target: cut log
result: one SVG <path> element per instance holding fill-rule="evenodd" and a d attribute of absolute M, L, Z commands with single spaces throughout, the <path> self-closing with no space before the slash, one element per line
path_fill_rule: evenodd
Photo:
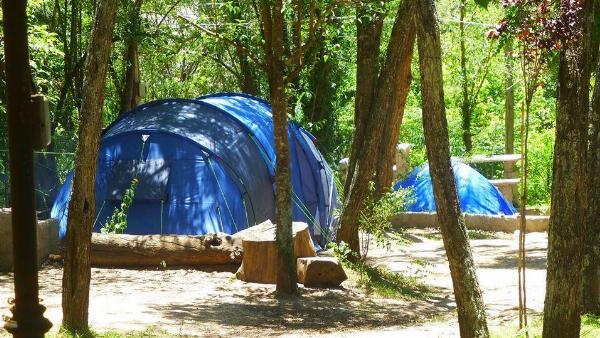
<path fill-rule="evenodd" d="M 332 257 L 309 257 L 305 258 L 297 258 L 297 265 L 298 281 L 308 287 L 337 287 L 348 278 L 341 265 L 337 259 Z"/>
<path fill-rule="evenodd" d="M 237 278 L 246 282 L 269 283 L 276 283 L 278 262 L 277 255 L 277 249 L 275 239 L 275 225 L 268 221 L 242 231 L 233 236 L 242 240 L 243 253 L 242 264 L 236 274 Z M 310 235 L 308 225 L 301 222 L 293 222 L 293 231 L 294 253 L 296 258 L 303 257 L 313 257 L 317 255 Z"/>
<path fill-rule="evenodd" d="M 141 267 L 165 265 L 170 266 L 195 266 L 232 264 L 241 262 L 242 249 L 240 240 L 224 233 L 208 234 L 201 236 L 153 235 L 102 234 L 95 233 L 92 236 L 92 245 L 91 262 L 95 266 Z"/>

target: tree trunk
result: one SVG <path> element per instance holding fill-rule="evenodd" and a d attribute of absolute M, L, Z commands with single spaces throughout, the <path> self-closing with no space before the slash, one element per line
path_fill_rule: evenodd
<path fill-rule="evenodd" d="M 336 240 L 346 242 L 355 253 L 360 253 L 360 248 L 358 236 L 360 213 L 369 194 L 369 183 L 373 178 L 378 158 L 372 154 L 378 154 L 381 144 L 381 140 L 388 123 L 391 119 L 390 115 L 395 114 L 398 107 L 398 94 L 401 82 L 406 80 L 406 60 L 401 59 L 402 55 L 409 57 L 411 53 L 406 53 L 405 39 L 410 41 L 410 35 L 414 33 L 413 23 L 410 19 L 413 9 L 413 1 L 403 1 L 398 9 L 387 52 L 386 58 L 379 77 L 376 82 L 374 98 L 369 99 L 371 106 L 366 110 L 370 112 L 366 117 L 366 123 L 359 128 L 363 131 L 356 130 L 353 142 L 358 142 L 359 137 L 363 141 L 356 147 L 353 174 L 346 179 L 346 185 L 350 185 L 345 191 L 346 196 L 341 219 L 341 226 L 337 234 Z M 352 171 L 352 156 L 348 174 Z M 361 101 L 358 97 L 358 83 L 357 86 L 357 102 Z M 359 76 L 357 71 L 357 82 Z"/>
<path fill-rule="evenodd" d="M 383 13 L 372 10 L 370 5 L 359 4 L 356 9 L 357 43 L 356 84 L 354 121 L 355 126 L 347 175 L 344 185 L 344 192 L 348 192 L 353 178 L 357 158 L 357 154 L 364 140 L 372 103 L 375 92 L 379 71 L 379 64 L 381 39 L 383 23 L 385 16 Z"/>
<path fill-rule="evenodd" d="M 92 228 L 95 215 L 95 184 L 97 160 L 97 155 L 102 125 L 102 113 L 106 76 L 111 45 L 117 4 L 117 0 L 106 0 L 99 2 L 95 12 L 94 25 L 91 35 L 85 67 L 84 93 L 80 112 L 79 143 L 76 153 L 72 194 L 69 206 L 68 225 L 65 248 L 65 263 L 63 277 L 63 293 L 62 297 L 63 313 L 63 326 L 76 331 L 84 331 L 88 329 L 88 317 L 90 270 L 90 252 Z"/>
<path fill-rule="evenodd" d="M 463 142 L 467 153 L 471 153 L 472 149 L 471 118 L 472 120 L 471 105 L 471 100 L 469 92 L 468 72 L 466 62 L 465 31 L 465 26 L 464 22 L 465 18 L 466 5 L 465 0 L 461 0 L 460 7 L 459 37 L 460 39 L 460 56 L 461 78 L 462 95 L 461 110 L 463 137 Z"/>
<path fill-rule="evenodd" d="M 597 219 L 600 214 L 600 176 L 597 174 L 600 169 L 600 83 L 596 82 L 594 89 L 590 113 L 590 123 L 591 129 L 589 141 L 587 160 L 588 170 L 588 203 L 586 225 L 585 247 L 583 273 L 583 302 L 582 304 L 584 313 L 598 313 L 600 310 L 600 225 Z M 596 77 L 600 72 L 600 63 L 599 61 L 596 70 Z"/>
<path fill-rule="evenodd" d="M 544 314 L 543 337 L 579 337 L 581 308 L 583 248 L 587 201 L 586 159 L 588 135 L 590 64 L 589 59 L 591 43 L 591 20 L 586 14 L 592 13 L 592 0 L 581 1 L 583 8 L 576 14 L 578 18 L 574 31 L 573 38 L 563 42 L 561 47 L 558 77 L 559 84 L 558 89 L 557 109 L 553 172 L 552 200 L 548 239 L 548 260 Z M 567 10 L 561 6 L 561 15 L 565 15 Z"/>
<path fill-rule="evenodd" d="M 586 313 L 600 313 L 600 223 L 597 222 L 597 215 L 600 215 L 600 178 L 597 174 L 600 169 L 600 82 L 596 81 L 593 92 L 590 109 L 589 121 L 590 129 L 588 144 L 588 153 L 587 158 L 589 183 L 588 184 L 588 206 L 587 211 L 585 245 L 583 273 L 582 310 Z M 598 31 L 593 32 L 592 49 L 591 48 L 592 58 L 596 64 L 596 79 L 600 74 L 600 60 L 597 56 L 599 47 Z M 600 9 L 600 2 L 595 0 L 595 17 L 599 19 Z"/>
<path fill-rule="evenodd" d="M 276 283 L 279 269 L 279 259 L 277 253 L 276 232 L 276 226 L 269 221 L 267 221 L 242 231 L 234 235 L 234 237 L 241 240 L 244 254 L 243 253 L 242 264 L 236 274 L 237 278 L 246 282 L 269 283 Z M 314 257 L 317 255 L 310 236 L 308 224 L 300 222 L 294 222 L 292 231 L 293 243 L 293 254 L 295 258 L 306 257 Z"/>
<path fill-rule="evenodd" d="M 162 264 L 169 266 L 191 266 L 237 264 L 241 263 L 242 253 L 241 241 L 234 236 L 223 234 L 208 234 L 200 236 L 139 235 L 113 234 L 104 234 L 94 233 L 92 237 L 91 252 L 91 264 L 95 266 L 126 267 L 158 267 Z"/>
<path fill-rule="evenodd" d="M 393 167 L 395 163 L 396 147 L 401 126 L 406 102 L 410 89 L 410 84 L 412 79 L 411 72 L 411 68 L 416 32 L 411 20 L 402 20 L 399 14 L 396 19 L 403 23 L 395 25 L 392 34 L 392 42 L 402 47 L 390 50 L 395 55 L 389 55 L 388 59 L 393 60 L 394 64 L 386 67 L 385 70 L 391 66 L 395 73 L 394 83 L 390 88 L 390 92 L 383 95 L 389 95 L 390 105 L 390 112 L 387 116 L 386 127 L 383 131 L 379 147 L 376 174 L 375 196 L 378 197 L 390 190 L 394 179 Z"/>
<path fill-rule="evenodd" d="M 449 264 L 457 307 L 461 338 L 476 337 L 489 337 L 482 295 L 478 282 L 464 221 L 461 215 L 450 159 L 448 129 L 445 112 L 442 71 L 441 48 L 437 16 L 433 0 L 422 1 L 416 0 L 417 6 L 416 18 L 423 107 L 423 123 L 429 166 L 433 187 L 438 219 Z"/>
<path fill-rule="evenodd" d="M 279 295 L 295 294 L 297 290 L 296 261 L 293 254 L 291 192 L 290 159 L 287 128 L 287 98 L 285 90 L 284 58 L 284 21 L 282 0 L 275 0 L 272 5 L 261 3 L 261 17 L 263 24 L 265 39 L 264 47 L 266 64 L 269 70 L 268 79 L 269 77 L 270 94 L 273 116 L 275 144 L 276 150 L 276 176 L 275 180 L 276 190 L 276 238 L 278 253 L 278 268 L 276 290 Z"/>
<path fill-rule="evenodd" d="M 4 327 L 16 337 L 43 337 L 52 325 L 43 315 L 45 308 L 39 304 L 37 246 L 37 225 L 35 213 L 33 167 L 33 139 L 31 94 L 32 94 L 29 60 L 26 7 L 28 1 L 2 0 L 3 43 L 6 68 L 6 88 L 10 167 L 10 185 L 12 200 L 12 239 L 3 238 L 3 241 L 12 240 L 13 244 L 15 302 L 11 309 L 13 316 Z"/>
<path fill-rule="evenodd" d="M 506 76 L 505 81 L 505 154 L 514 154 L 514 108 L 515 104 L 513 70 L 512 51 L 513 53 L 512 42 L 508 41 L 505 46 L 505 72 Z M 515 167 L 514 162 L 504 162 L 504 178 L 516 178 Z M 513 204 L 516 199 L 515 196 L 518 196 L 517 186 L 513 186 L 511 196 L 513 196 L 513 200 L 509 201 Z"/>
<path fill-rule="evenodd" d="M 138 48 L 140 33 L 140 13 L 143 0 L 135 0 L 130 14 L 130 30 L 128 33 L 126 48 L 125 63 L 125 75 L 121 97 L 121 108 L 120 113 L 126 112 L 138 106 L 141 102 L 140 85 L 141 84 L 140 73 Z"/>

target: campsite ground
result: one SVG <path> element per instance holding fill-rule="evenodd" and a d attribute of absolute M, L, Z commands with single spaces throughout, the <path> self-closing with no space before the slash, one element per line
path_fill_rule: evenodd
<path fill-rule="evenodd" d="M 302 299 L 276 301 L 273 286 L 240 282 L 229 272 L 210 272 L 186 269 L 127 270 L 123 269 L 92 269 L 90 316 L 91 325 L 98 333 L 108 330 L 120 332 L 146 331 L 147 336 L 165 336 L 169 335 L 222 337 L 237 336 L 335 336 L 352 337 L 367 336 L 377 332 L 377 336 L 390 336 L 449 337 L 458 336 L 458 325 L 455 318 L 450 276 L 440 235 L 436 230 L 410 230 L 406 236 L 411 243 L 400 246 L 393 246 L 390 252 L 380 248 L 371 248 L 369 262 L 375 265 L 384 265 L 395 271 L 423 276 L 423 282 L 436 288 L 434 295 L 417 299 L 388 299 L 367 294 L 352 279 L 344 283 L 342 289 L 301 289 Z M 517 241 L 513 234 L 471 232 L 473 251 L 492 329 L 513 325 L 517 315 L 517 276 L 516 269 Z M 528 234 L 528 262 L 527 277 L 528 307 L 533 314 L 542 311 L 545 281 L 546 251 L 546 235 L 541 233 Z M 62 271 L 61 267 L 45 266 L 40 273 L 41 295 L 48 309 L 47 316 L 56 325 L 61 319 L 60 295 Z M 0 274 L 0 299 L 4 300 L 12 295 L 12 274 Z M 9 314 L 5 303 L 0 306 L 0 313 Z"/>

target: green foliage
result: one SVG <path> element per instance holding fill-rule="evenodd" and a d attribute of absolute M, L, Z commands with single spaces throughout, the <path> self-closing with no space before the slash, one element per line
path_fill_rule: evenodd
<path fill-rule="evenodd" d="M 386 193 L 377 200 L 374 200 L 371 193 L 365 204 L 359 220 L 359 228 L 364 235 L 362 241 L 362 250 L 363 256 L 367 255 L 371 237 L 375 240 L 377 244 L 389 249 L 394 239 L 399 239 L 398 229 L 394 229 L 390 219 L 405 209 L 410 191 L 402 189 L 397 191 L 391 191 Z"/>
<path fill-rule="evenodd" d="M 101 233 L 122 234 L 124 233 L 127 227 L 128 223 L 127 218 L 129 209 L 133 203 L 136 188 L 139 182 L 137 178 L 133 178 L 130 187 L 126 189 L 123 198 L 120 208 L 115 209 L 113 213 L 110 218 L 101 229 Z"/>
<path fill-rule="evenodd" d="M 520 330 L 515 326 L 508 326 L 491 332 L 491 337 L 496 338 L 523 338 L 527 337 L 534 338 L 541 338 L 542 336 L 543 321 L 542 317 L 537 317 L 530 320 L 529 325 L 521 330 Z M 581 327 L 580 336 L 583 337 L 596 338 L 600 337 L 600 317 L 593 315 L 586 314 L 581 317 Z"/>

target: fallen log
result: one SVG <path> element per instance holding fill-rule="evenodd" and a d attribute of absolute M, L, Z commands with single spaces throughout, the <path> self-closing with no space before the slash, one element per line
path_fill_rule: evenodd
<path fill-rule="evenodd" d="M 277 227 L 268 220 L 260 224 L 247 229 L 235 234 L 235 238 L 241 239 L 244 254 L 242 260 L 242 264 L 236 274 L 237 278 L 246 282 L 269 283 L 275 283 L 277 278 L 278 261 L 277 252 L 277 248 L 275 240 L 275 228 Z M 317 255 L 306 223 L 293 222 L 293 235 L 294 255 L 296 258 L 303 257 L 313 257 Z"/>
<path fill-rule="evenodd" d="M 95 266 L 141 267 L 156 266 L 189 266 L 220 265 L 240 263 L 242 254 L 241 240 L 223 233 L 209 234 L 197 236 L 161 235 L 141 235 L 107 234 L 93 233 L 92 238 L 91 263 Z"/>

